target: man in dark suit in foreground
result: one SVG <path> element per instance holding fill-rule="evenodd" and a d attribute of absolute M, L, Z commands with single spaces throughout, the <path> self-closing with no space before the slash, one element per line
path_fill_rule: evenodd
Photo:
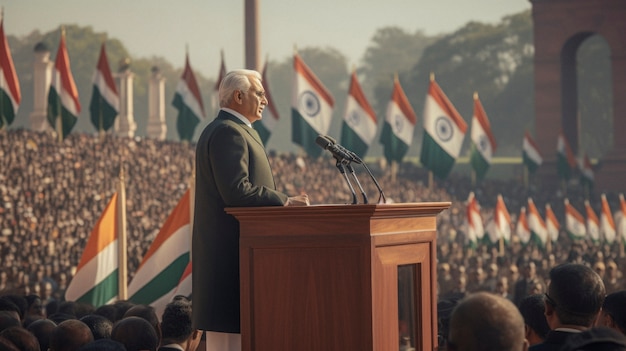
<path fill-rule="evenodd" d="M 559 350 L 567 341 L 569 337 L 592 327 L 601 309 L 605 296 L 605 288 L 601 277 L 591 268 L 582 264 L 565 263 L 552 268 L 549 274 L 550 281 L 545 298 L 545 316 L 551 331 L 547 334 L 544 342 L 530 347 L 530 351 L 544 351 Z"/>
<path fill-rule="evenodd" d="M 221 82 L 219 90 L 220 111 L 216 119 L 205 128 L 198 141 L 196 151 L 196 173 L 195 206 L 192 246 L 193 274 L 193 320 L 195 328 L 207 331 L 207 349 L 226 350 L 241 350 L 240 321 L 239 248 L 239 222 L 225 211 L 225 207 L 309 205 L 307 194 L 291 197 L 276 190 L 271 168 L 262 142 L 256 131 L 252 127 L 252 123 L 262 118 L 262 113 L 268 102 L 261 81 L 262 77 L 258 72 L 250 70 L 237 70 L 228 73 Z"/>

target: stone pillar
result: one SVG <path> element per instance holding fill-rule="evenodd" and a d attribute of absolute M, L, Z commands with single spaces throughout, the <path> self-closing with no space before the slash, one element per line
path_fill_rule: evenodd
<path fill-rule="evenodd" d="M 164 83 L 165 79 L 161 74 L 157 66 L 152 68 L 152 73 L 149 80 L 148 93 L 148 114 L 147 137 L 159 140 L 165 140 L 167 132 L 167 128 L 165 120 L 165 112 Z"/>
<path fill-rule="evenodd" d="M 29 115 L 30 126 L 31 130 L 40 132 L 48 130 L 52 130 L 47 120 L 48 93 L 51 82 L 52 67 L 54 63 L 50 61 L 50 52 L 46 46 L 42 43 L 38 43 L 34 49 L 33 78 L 33 112 Z"/>
<path fill-rule="evenodd" d="M 130 59 L 126 59 L 121 62 L 116 78 L 118 79 L 120 99 L 120 109 L 119 114 L 114 124 L 114 131 L 117 136 L 133 138 L 135 134 L 136 128 L 136 124 L 134 118 L 133 91 L 133 83 L 134 75 L 130 70 Z"/>

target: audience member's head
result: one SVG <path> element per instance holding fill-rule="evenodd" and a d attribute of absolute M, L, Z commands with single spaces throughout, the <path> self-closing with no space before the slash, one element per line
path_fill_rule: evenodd
<path fill-rule="evenodd" d="M 162 345 L 174 344 L 178 344 L 186 350 L 195 350 L 200 342 L 201 335 L 200 331 L 192 327 L 192 305 L 190 301 L 179 299 L 171 302 L 167 305 L 163 313 L 161 325 Z"/>
<path fill-rule="evenodd" d="M 26 329 L 33 334 L 37 339 L 39 343 L 41 351 L 48 351 L 51 336 L 57 325 L 52 321 L 48 319 L 40 319 L 31 323 Z"/>
<path fill-rule="evenodd" d="M 118 308 L 116 307 L 112 304 L 106 304 L 108 305 L 103 305 L 99 307 L 95 310 L 94 314 L 102 316 L 106 318 L 113 323 L 114 323 L 120 319 L 118 316 Z"/>
<path fill-rule="evenodd" d="M 601 313 L 595 325 L 603 326 L 615 329 L 625 335 L 626 335 L 626 290 L 615 292 L 606 296 L 603 304 Z"/>
<path fill-rule="evenodd" d="M 127 310 L 123 317 L 123 318 L 132 317 L 130 316 L 142 318 L 150 323 L 157 333 L 157 334 L 161 340 L 160 330 L 159 319 L 155 311 L 154 307 L 147 305 L 137 305 L 133 306 Z"/>
<path fill-rule="evenodd" d="M 459 298 L 453 298 L 455 297 L 441 300 L 437 304 L 438 326 L 438 344 L 440 347 L 444 346 L 447 342 L 449 331 L 450 318 L 453 310 L 459 302 Z"/>
<path fill-rule="evenodd" d="M 113 323 L 106 317 L 94 314 L 84 316 L 79 320 L 84 322 L 91 330 L 95 340 L 104 339 L 110 339 L 113 326 Z"/>
<path fill-rule="evenodd" d="M 67 320 L 77 319 L 74 316 L 69 314 L 57 312 L 47 317 L 57 325 Z"/>
<path fill-rule="evenodd" d="M 8 298 L 4 296 L 3 296 L 1 297 L 0 298 L 0 312 L 6 312 L 13 316 L 21 323 L 20 309 L 19 308 L 13 301 Z"/>
<path fill-rule="evenodd" d="M 566 342 L 560 350 L 563 351 L 626 351 L 626 337 L 618 331 L 614 329 L 603 327 L 593 327 L 595 328 L 588 329 L 580 333 L 575 333 L 567 338 Z"/>
<path fill-rule="evenodd" d="M 159 338 L 155 329 L 149 322 L 144 319 L 139 317 L 132 316 L 123 319 L 115 323 L 111 334 L 111 338 L 125 345 L 127 351 L 134 351 L 145 350 L 154 351 L 157 349 L 159 342 Z"/>
<path fill-rule="evenodd" d="M 550 281 L 548 291 L 545 295 L 545 316 L 552 330 L 559 327 L 588 328 L 592 326 L 600 311 L 605 297 L 605 288 L 602 279 L 592 268 L 582 264 L 566 263 L 552 268 L 549 273 Z"/>
<path fill-rule="evenodd" d="M 114 322 L 114 323 L 122 319 L 127 311 L 132 307 L 135 305 L 135 304 L 127 300 L 120 300 L 113 303 L 113 305 L 117 311 L 116 316 L 116 320 L 112 322 Z"/>
<path fill-rule="evenodd" d="M 21 326 L 20 320 L 19 319 L 19 315 L 14 311 L 4 311 L 0 310 L 0 332 L 8 328 L 16 326 Z"/>
<path fill-rule="evenodd" d="M 4 338 L 14 344 L 21 351 L 40 351 L 40 346 L 38 341 L 36 337 L 27 330 L 21 327 L 12 327 L 7 329 L 6 329 L 0 333 L 0 337 Z"/>
<path fill-rule="evenodd" d="M 44 313 L 43 306 L 41 298 L 37 295 L 32 294 L 25 296 L 28 308 L 27 309 L 27 315 L 32 315 L 44 317 Z"/>
<path fill-rule="evenodd" d="M 26 300 L 23 296 L 12 294 L 8 294 L 10 295 L 5 295 L 1 298 L 7 299 L 12 302 L 18 307 L 18 311 L 20 319 L 20 321 L 24 321 L 28 308 L 28 304 Z"/>
<path fill-rule="evenodd" d="M 85 323 L 75 319 L 71 319 L 62 322 L 56 326 L 51 336 L 49 347 L 50 351 L 75 351 L 80 347 L 92 341 L 93 341 L 93 336 L 91 331 Z"/>
<path fill-rule="evenodd" d="M 525 327 L 525 336 L 531 346 L 542 342 L 545 340 L 547 333 L 551 330 L 546 320 L 544 312 L 544 294 L 533 294 L 535 295 L 530 295 L 523 298 L 520 303 L 519 308 L 521 314 L 524 319 Z"/>
<path fill-rule="evenodd" d="M 80 347 L 77 351 L 126 351 L 125 347 L 122 343 L 109 339 L 99 339 L 91 342 Z"/>
<path fill-rule="evenodd" d="M 524 321 L 517 307 L 507 299 L 487 292 L 479 292 L 467 296 L 454 308 L 450 321 L 450 329 L 448 343 L 448 348 L 460 351 L 523 351 L 527 346 L 527 342 L 524 337 Z"/>

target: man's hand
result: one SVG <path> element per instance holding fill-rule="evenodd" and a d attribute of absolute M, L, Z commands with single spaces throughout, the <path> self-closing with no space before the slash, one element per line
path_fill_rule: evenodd
<path fill-rule="evenodd" d="M 290 196 L 285 204 L 285 206 L 306 206 L 310 205 L 309 199 L 307 194 L 302 194 L 304 195 L 299 195 L 291 197 Z"/>

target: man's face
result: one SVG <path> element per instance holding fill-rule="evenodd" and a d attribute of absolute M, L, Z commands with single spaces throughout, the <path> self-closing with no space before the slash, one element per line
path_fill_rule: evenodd
<path fill-rule="evenodd" d="M 245 91 L 239 92 L 241 93 L 240 104 L 239 106 L 240 110 L 238 111 L 252 123 L 262 118 L 262 113 L 268 102 L 265 95 L 265 91 L 261 83 L 257 78 L 249 77 L 251 85 L 247 92 Z"/>

